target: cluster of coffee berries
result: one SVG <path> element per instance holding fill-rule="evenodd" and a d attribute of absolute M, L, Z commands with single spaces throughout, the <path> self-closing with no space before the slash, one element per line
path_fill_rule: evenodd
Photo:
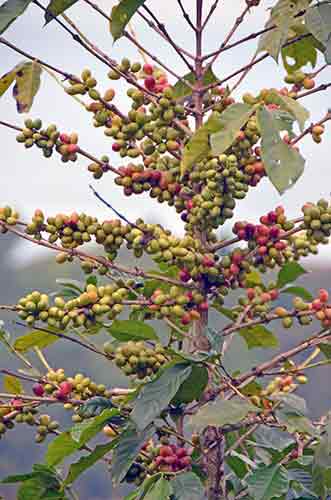
<path fill-rule="evenodd" d="M 171 443 L 170 439 L 166 436 L 160 436 L 160 444 L 156 445 L 151 441 L 145 445 L 144 450 L 149 458 L 140 455 L 140 459 L 145 465 L 148 472 L 177 472 L 189 469 L 191 466 L 192 460 L 191 456 L 193 449 L 185 447 L 180 444 Z"/>
<path fill-rule="evenodd" d="M 307 237 L 317 243 L 328 243 L 329 238 L 331 233 L 331 206 L 327 200 L 321 199 L 315 204 L 311 203 L 307 203 L 303 206 L 302 210 L 304 215 L 303 220 L 303 225 L 306 230 Z"/>
<path fill-rule="evenodd" d="M 33 119 L 26 119 L 24 123 L 25 125 L 21 132 L 17 135 L 16 140 L 20 143 L 24 143 L 25 148 L 29 148 L 35 145 L 42 150 L 44 157 L 49 158 L 53 153 L 55 146 L 60 147 L 61 143 L 59 140 L 60 133 L 57 129 L 56 125 L 52 124 L 46 128 L 42 129 L 42 121 L 39 119 L 31 120 Z"/>
<path fill-rule="evenodd" d="M 128 166 L 119 168 L 121 175 L 114 180 L 117 185 L 123 186 L 125 195 L 129 196 L 132 194 L 139 194 L 145 191 L 149 191 L 152 197 L 161 197 L 160 201 L 168 201 L 172 200 L 174 195 L 178 194 L 181 189 L 181 185 L 173 179 L 171 172 L 158 170 L 150 168 L 146 168 L 142 165 L 129 164 Z"/>
<path fill-rule="evenodd" d="M 37 432 L 35 436 L 35 442 L 37 443 L 41 443 L 46 439 L 47 435 L 51 434 L 59 428 L 60 424 L 56 421 L 51 419 L 51 418 L 48 414 L 44 414 L 39 416 L 36 420 L 37 430 Z"/>
<path fill-rule="evenodd" d="M 272 307 L 272 303 L 279 298 L 279 291 L 276 287 L 275 283 L 272 282 L 266 287 L 259 285 L 252 287 L 246 288 L 246 297 L 240 297 L 238 301 L 239 306 L 233 309 L 235 316 L 239 316 L 240 313 L 246 308 L 245 318 L 249 321 L 255 317 L 263 317 L 269 312 Z"/>
<path fill-rule="evenodd" d="M 56 146 L 56 150 L 61 156 L 61 161 L 65 163 L 69 161 L 73 162 L 77 160 L 77 154 L 79 150 L 78 141 L 78 134 L 74 132 L 70 134 L 64 133 L 60 133 Z"/>
<path fill-rule="evenodd" d="M 315 81 L 311 74 L 303 72 L 304 71 L 298 70 L 288 74 L 285 76 L 284 81 L 289 84 L 293 84 L 293 91 L 296 92 L 304 88 L 304 89 L 309 90 L 314 88 L 315 86 Z"/>
<path fill-rule="evenodd" d="M 62 368 L 58 368 L 60 369 L 48 371 L 41 381 L 35 383 L 32 388 L 34 394 L 38 397 L 42 397 L 47 395 L 55 398 L 64 403 L 64 408 L 69 410 L 77 407 L 68 400 L 87 400 L 95 396 L 110 397 L 110 393 L 103 384 L 97 384 L 88 377 L 81 373 L 78 373 L 72 377 L 67 376 Z"/>
<path fill-rule="evenodd" d="M 281 371 L 284 371 L 284 375 L 281 375 L 274 378 L 261 392 L 261 397 L 268 397 L 291 392 L 296 391 L 298 384 L 306 384 L 308 380 L 306 376 L 301 372 L 295 371 L 294 373 L 295 365 L 293 362 L 289 362 L 289 366 L 286 371 L 292 370 L 293 374 L 285 373 L 285 368 Z"/>
<path fill-rule="evenodd" d="M 75 79 L 69 80 L 70 86 L 66 88 L 66 92 L 70 95 L 84 95 L 88 93 L 93 100 L 95 97 L 95 88 L 97 84 L 97 80 L 93 77 L 91 71 L 88 69 L 84 69 L 81 74 L 81 79 Z"/>
<path fill-rule="evenodd" d="M 12 226 L 16 225 L 19 218 L 19 213 L 10 207 L 9 206 L 5 206 L 0 208 L 0 222 L 2 222 L 11 226 Z M 0 233 L 4 233 L 7 231 L 5 227 L 1 226 L 0 227 Z"/>
<path fill-rule="evenodd" d="M 135 376 L 139 379 L 143 379 L 147 376 L 150 376 L 157 372 L 161 367 L 163 365 L 169 361 L 165 348 L 161 345 L 157 343 L 154 347 L 146 345 L 144 342 L 139 342 L 129 341 L 129 342 L 122 344 L 115 349 L 110 342 L 104 343 L 104 350 L 107 355 L 113 358 L 116 365 L 128 376 Z"/>
<path fill-rule="evenodd" d="M 108 72 L 108 77 L 112 80 L 116 80 L 120 79 L 123 74 L 135 76 L 136 79 L 138 77 L 135 75 L 141 71 L 141 63 L 139 62 L 132 62 L 127 58 L 123 58 L 120 64 L 118 64 L 112 69 Z"/>
<path fill-rule="evenodd" d="M 140 76 L 144 78 L 144 85 L 146 89 L 152 92 L 157 93 L 162 93 L 165 89 L 170 87 L 166 73 L 159 68 L 151 64 L 147 63 L 143 65 L 143 72 Z"/>
<path fill-rule="evenodd" d="M 92 284 L 87 285 L 85 291 L 78 296 L 66 302 L 61 296 L 55 297 L 52 305 L 48 295 L 35 291 L 20 299 L 17 305 L 19 316 L 24 319 L 30 326 L 39 320 L 48 324 L 48 326 L 64 329 L 70 325 L 77 327 L 83 327 L 87 328 L 92 327 L 101 316 L 107 315 L 108 319 L 113 319 L 123 311 L 123 302 L 128 294 L 128 289 L 113 283 L 108 285 L 97 287 Z"/>

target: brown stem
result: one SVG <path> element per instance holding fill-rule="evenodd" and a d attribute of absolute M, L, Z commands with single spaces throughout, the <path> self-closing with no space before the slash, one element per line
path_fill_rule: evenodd
<path fill-rule="evenodd" d="M 185 9 L 183 5 L 182 0 L 177 0 L 177 2 L 180 8 L 184 18 L 189 25 L 192 29 L 194 32 L 196 29 L 196 28 L 192 22 L 189 15 Z"/>
<path fill-rule="evenodd" d="M 220 0 L 215 0 L 215 1 L 210 8 L 210 9 L 204 21 L 202 27 L 202 29 L 203 31 L 211 18 L 217 7 Z M 202 58 L 205 59 L 205 58 L 206 57 Z"/>

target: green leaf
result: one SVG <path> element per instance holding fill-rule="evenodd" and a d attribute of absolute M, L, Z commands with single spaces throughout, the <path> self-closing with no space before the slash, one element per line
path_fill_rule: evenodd
<path fill-rule="evenodd" d="M 71 464 L 66 478 L 63 484 L 71 484 L 83 473 L 88 469 L 94 465 L 109 452 L 113 449 L 118 442 L 118 438 L 117 438 L 108 443 L 96 446 L 95 448 L 89 455 L 81 457 L 76 463 Z"/>
<path fill-rule="evenodd" d="M 248 349 L 257 348 L 257 347 L 264 348 L 274 348 L 279 346 L 279 342 L 278 339 L 272 332 L 262 325 L 256 325 L 256 326 L 244 328 L 239 331 L 240 336 L 243 337 L 246 342 Z"/>
<path fill-rule="evenodd" d="M 42 349 L 52 344 L 58 340 L 58 337 L 49 333 L 37 330 L 29 333 L 16 339 L 14 343 L 14 347 L 17 351 L 22 352 L 26 352 L 34 347 L 38 347 Z M 50 327 L 48 330 L 52 330 Z"/>
<path fill-rule="evenodd" d="M 277 288 L 282 288 L 289 283 L 290 283 L 296 280 L 302 275 L 307 273 L 307 272 L 301 265 L 296 262 L 289 262 L 284 265 L 281 269 L 278 274 L 277 283 Z"/>
<path fill-rule="evenodd" d="M 184 80 L 192 85 L 194 85 L 196 81 L 195 75 L 192 71 L 184 76 L 175 84 L 173 88 L 174 94 L 174 99 L 180 99 L 188 96 L 192 94 L 192 89 L 182 81 Z M 203 85 L 205 86 L 209 85 L 218 81 L 218 79 L 213 72 L 211 68 L 204 74 L 203 81 Z"/>
<path fill-rule="evenodd" d="M 242 103 L 234 103 L 225 109 L 221 114 L 219 118 L 219 126 L 217 131 L 211 135 L 210 140 L 212 154 L 217 156 L 223 153 L 232 145 L 235 140 L 237 135 L 241 128 L 248 120 L 255 108 L 250 105 Z"/>
<path fill-rule="evenodd" d="M 310 36 L 301 39 L 282 48 L 281 51 L 283 63 L 286 70 L 289 74 L 293 73 L 310 63 L 313 69 L 315 67 L 317 60 L 317 53 L 316 40 L 314 37 Z M 307 29 L 304 25 L 300 24 L 292 27 L 294 38 L 309 33 Z M 291 64 L 290 60 L 294 60 L 293 64 Z"/>
<path fill-rule="evenodd" d="M 272 29 L 261 35 L 258 46 L 257 53 L 265 51 L 274 58 L 277 63 L 280 51 L 283 44 L 287 41 L 288 37 L 289 31 L 295 21 L 295 16 L 301 11 L 308 7 L 310 0 L 279 0 L 271 10 L 271 14 L 269 19 L 264 28 L 269 28 L 275 24 L 276 28 Z"/>
<path fill-rule="evenodd" d="M 186 363 L 177 363 L 167 368 L 166 366 L 158 378 L 146 384 L 141 390 L 133 404 L 133 409 L 131 414 L 131 418 L 139 430 L 143 430 L 156 418 L 175 396 L 180 387 L 191 374 L 193 368 Z"/>
<path fill-rule="evenodd" d="M 226 308 L 220 305 L 216 302 L 214 302 L 211 306 L 221 314 L 227 318 L 233 321 L 236 319 L 236 318 L 232 310 L 228 308 Z"/>
<path fill-rule="evenodd" d="M 8 0 L 0 6 L 0 35 L 5 32 L 8 27 L 22 14 L 31 2 L 33 0 Z"/>
<path fill-rule="evenodd" d="M 21 383 L 19 379 L 16 377 L 9 375 L 5 375 L 3 378 L 3 386 L 5 391 L 11 393 L 18 394 L 22 394 L 23 392 L 23 388 Z"/>
<path fill-rule="evenodd" d="M 275 103 L 279 105 L 283 109 L 291 114 L 298 122 L 301 131 L 303 131 L 305 123 L 309 118 L 310 114 L 298 101 L 290 97 L 281 95 L 276 91 L 272 91 L 271 93 L 273 97 Z"/>
<path fill-rule="evenodd" d="M 103 428 L 108 421 L 114 416 L 119 415 L 119 411 L 116 409 L 106 409 L 99 415 L 93 418 L 84 421 L 77 424 L 70 429 L 70 434 L 73 440 L 78 443 L 80 447 L 96 436 Z"/>
<path fill-rule="evenodd" d="M 1 483 L 6 484 L 13 484 L 18 482 L 22 482 L 30 479 L 34 477 L 34 473 L 28 473 L 26 474 L 21 474 L 11 475 L 4 478 L 0 481 Z"/>
<path fill-rule="evenodd" d="M 155 482 L 149 490 L 144 498 L 144 500 L 168 500 L 171 493 L 172 493 L 172 489 L 170 485 L 170 482 L 163 477 L 162 477 L 156 482 Z"/>
<path fill-rule="evenodd" d="M 72 438 L 69 432 L 63 432 L 54 439 L 49 445 L 46 454 L 45 458 L 47 464 L 51 466 L 55 466 L 62 462 L 66 457 L 76 452 L 79 448 L 79 443 Z"/>
<path fill-rule="evenodd" d="M 186 472 L 181 474 L 176 475 L 174 479 L 171 482 L 173 493 L 176 499 L 183 500 L 203 500 L 205 497 L 205 490 L 200 480 L 197 475 L 191 472 Z"/>
<path fill-rule="evenodd" d="M 279 134 L 277 123 L 270 112 L 263 106 L 257 111 L 257 116 L 262 138 L 262 158 L 268 177 L 281 195 L 288 189 L 293 186 L 303 173 L 305 161 L 301 155 L 282 140 Z"/>
<path fill-rule="evenodd" d="M 331 32 L 331 4 L 328 2 L 322 2 L 318 4 L 310 7 L 307 11 L 305 15 L 305 23 L 308 29 L 314 36 L 325 48 L 324 54 L 326 62 L 329 64 L 331 63 L 331 38 L 330 40 Z"/>
<path fill-rule="evenodd" d="M 270 450 L 271 449 L 275 450 L 280 451 L 286 448 L 294 442 L 294 438 L 286 432 L 271 428 L 265 425 L 260 425 L 254 434 L 254 442 L 259 446 Z"/>
<path fill-rule="evenodd" d="M 112 478 L 115 485 L 119 483 L 124 478 L 131 466 L 143 445 L 151 438 L 155 431 L 154 427 L 150 426 L 142 432 L 137 433 L 136 429 L 131 427 L 127 429 L 122 433 L 119 441 L 114 451 L 112 461 Z"/>
<path fill-rule="evenodd" d="M 294 295 L 300 297 L 305 300 L 310 301 L 314 300 L 313 299 L 313 296 L 311 295 L 309 291 L 302 287 L 294 286 L 292 287 L 288 287 L 282 290 L 281 293 L 284 293 Z"/>
<path fill-rule="evenodd" d="M 261 466 L 251 473 L 246 480 L 248 486 L 249 492 L 254 500 L 270 500 L 273 498 L 279 498 L 283 494 L 287 492 L 289 488 L 289 480 L 287 471 L 280 463 L 275 465 L 265 466 Z"/>
<path fill-rule="evenodd" d="M 45 485 L 41 484 L 38 478 L 34 477 L 34 478 L 24 481 L 17 491 L 17 500 L 41 500 L 44 498 L 45 490 Z"/>
<path fill-rule="evenodd" d="M 327 343 L 323 343 L 318 346 L 321 351 L 327 359 L 331 359 L 331 342 Z"/>
<path fill-rule="evenodd" d="M 124 342 L 131 340 L 137 341 L 144 340 L 159 340 L 157 335 L 154 329 L 149 325 L 142 321 L 124 320 L 116 320 L 112 322 L 111 327 L 107 327 L 107 331 L 117 340 Z"/>
<path fill-rule="evenodd" d="M 141 5 L 142 6 L 145 2 L 145 0 L 120 0 L 119 5 L 114 6 L 111 13 L 110 31 L 115 41 L 122 36 L 126 26 L 129 22 L 132 17 Z"/>
<path fill-rule="evenodd" d="M 27 113 L 31 108 L 34 98 L 38 91 L 40 86 L 40 79 L 42 68 L 37 62 L 33 61 L 34 62 L 28 62 L 23 64 L 16 74 L 16 81 L 15 85 L 13 89 L 13 95 L 16 101 L 17 109 L 18 113 Z"/>
<path fill-rule="evenodd" d="M 215 402 L 210 403 L 197 412 L 192 418 L 191 421 L 192 425 L 199 429 L 201 429 L 207 425 L 216 426 L 223 426 L 229 424 L 234 424 L 239 422 L 247 416 L 249 412 L 254 412 L 259 411 L 254 405 L 244 400 L 235 399 L 229 400 L 222 400 L 220 399 Z"/>
<path fill-rule="evenodd" d="M 315 450 L 314 459 L 314 464 L 315 464 L 324 468 L 326 468 L 331 469 L 331 453 L 330 444 L 327 437 L 323 436 Z"/>
<path fill-rule="evenodd" d="M 183 176 L 186 172 L 189 169 L 195 164 L 206 157 L 209 153 L 211 149 L 210 147 L 209 138 L 210 134 L 218 132 L 220 127 L 220 122 L 218 114 L 212 114 L 209 118 L 195 133 L 191 138 L 184 148 L 182 160 L 181 165 L 181 175 Z"/>
<path fill-rule="evenodd" d="M 293 413 L 289 413 L 285 411 L 280 410 L 276 412 L 279 422 L 286 427 L 289 433 L 299 432 L 307 434 L 314 436 L 319 435 L 309 418 L 305 417 L 306 416 L 297 415 Z"/>
<path fill-rule="evenodd" d="M 281 401 L 282 405 L 282 410 L 289 414 L 292 414 L 300 416 L 305 416 L 308 411 L 306 401 L 301 397 L 295 394 L 287 393 L 282 394 L 277 394 L 271 398 L 276 401 Z"/>
<path fill-rule="evenodd" d="M 53 20 L 56 17 L 61 14 L 70 7 L 75 4 L 79 0 L 51 0 L 51 1 L 47 7 L 45 14 L 45 18 L 46 24 Z"/>
<path fill-rule="evenodd" d="M 274 109 L 276 110 L 272 110 L 272 115 L 275 120 L 275 124 L 280 132 L 283 131 L 287 131 L 289 135 L 293 134 L 293 124 L 295 120 L 293 115 L 288 112 L 283 110 L 284 109 Z"/>
<path fill-rule="evenodd" d="M 79 408 L 79 414 L 81 417 L 88 418 L 97 415 L 101 414 L 102 411 L 106 409 L 110 409 L 114 407 L 112 401 L 106 398 L 102 397 L 96 397 L 89 399 L 86 403 Z"/>
<path fill-rule="evenodd" d="M 200 365 L 196 364 L 192 364 L 192 369 L 191 373 L 187 379 L 183 383 L 180 387 L 176 394 L 175 398 L 173 400 L 174 403 L 189 403 L 195 400 L 199 400 L 208 382 L 208 372 L 205 366 Z"/>

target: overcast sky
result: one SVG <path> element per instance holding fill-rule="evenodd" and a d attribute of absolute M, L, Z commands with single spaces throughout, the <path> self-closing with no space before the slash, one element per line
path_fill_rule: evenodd
<path fill-rule="evenodd" d="M 15 132 L 1 127 L 0 131 L 1 157 L 1 205 L 7 203 L 18 208 L 25 217 L 31 216 L 37 206 L 49 214 L 58 212 L 83 211 L 105 218 L 109 216 L 109 212 L 94 199 L 88 187 L 91 177 L 86 170 L 87 163 L 83 158 L 71 165 L 61 163 L 57 154 L 47 161 L 37 148 L 26 150 L 15 142 Z M 43 14 L 39 8 L 32 4 L 25 13 L 5 34 L 5 38 L 32 54 L 68 72 L 79 74 L 84 67 L 89 67 L 100 82 L 102 89 L 112 86 L 118 91 L 117 105 L 126 112 L 127 103 L 125 96 L 126 86 L 122 81 L 113 83 L 107 79 L 107 67 L 88 54 L 54 22 L 43 28 Z M 246 199 L 238 203 L 236 217 L 254 220 L 261 214 L 281 203 L 286 207 L 289 216 L 296 216 L 303 202 L 329 196 L 331 190 L 330 131 L 320 146 L 307 139 L 300 148 L 307 161 L 304 175 L 293 188 L 281 197 L 269 182 L 264 180 L 257 189 L 252 189 Z M 33 118 L 40 117 L 45 124 L 56 123 L 61 131 L 78 131 L 81 147 L 96 155 L 110 154 L 112 164 L 118 164 L 118 159 L 111 151 L 111 140 L 103 135 L 103 130 L 91 127 L 91 116 L 58 86 L 54 80 L 45 72 L 42 77 L 42 85 L 29 116 Z M 177 232 L 181 231 L 182 225 L 173 210 L 140 196 L 125 197 L 112 181 L 112 174 L 108 174 L 100 181 L 92 181 L 99 191 L 130 219 L 141 216 L 147 220 L 157 216 L 162 223 L 169 226 Z M 113 58 L 119 59 L 124 56 L 140 60 L 136 49 L 121 39 L 114 46 L 106 22 L 82 1 L 66 12 L 80 27 L 84 33 Z M 222 0 L 204 40 L 204 51 L 210 51 L 218 47 L 245 5 L 244 1 Z M 180 14 L 176 0 L 159 1 L 151 0 L 147 3 L 159 16 L 178 43 L 189 50 L 194 48 L 192 34 Z M 185 74 L 187 70 L 175 53 L 136 16 L 133 21 L 139 40 L 160 58 L 170 64 L 178 74 Z M 254 93 L 262 87 L 281 86 L 284 70 L 269 58 L 257 66 L 237 91 L 238 96 L 248 90 Z M 256 48 L 256 41 L 251 41 L 232 51 L 226 52 L 219 59 L 214 71 L 220 79 L 244 65 L 252 56 Z M 253 10 L 234 39 L 259 29 L 263 26 L 268 16 L 267 8 L 275 2 L 261 1 L 262 7 Z M 0 100 L 0 119 L 21 125 L 26 115 L 17 115 L 14 101 L 9 90 Z M 312 120 L 320 119 L 330 103 L 330 91 L 313 95 L 305 101 L 306 106 L 312 109 Z M 22 60 L 21 56 L 0 44 L 1 73 L 5 73 Z M 97 0 L 97 4 L 109 13 L 115 1 Z M 322 73 L 319 83 L 330 81 L 331 70 L 327 69 Z M 24 252 L 19 252 L 29 259 L 32 249 L 24 243 Z M 183 0 L 189 12 L 195 4 L 194 0 Z M 212 0 L 205 0 L 206 8 L 212 4 Z M 322 255 L 328 255 L 325 248 Z"/>

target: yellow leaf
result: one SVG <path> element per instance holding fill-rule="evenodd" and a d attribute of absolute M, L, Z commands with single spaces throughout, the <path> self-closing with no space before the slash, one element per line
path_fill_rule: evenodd
<path fill-rule="evenodd" d="M 20 69 L 16 73 L 16 83 L 13 90 L 13 95 L 16 101 L 17 105 L 17 109 L 19 113 L 25 113 L 29 111 L 32 105 L 35 96 L 39 89 L 40 85 L 40 77 L 42 69 L 40 65 L 34 61 L 32 62 L 28 62 L 23 64 Z"/>
<path fill-rule="evenodd" d="M 12 70 L 4 74 L 0 79 L 0 97 L 5 93 L 14 81 L 15 80 L 17 71 L 22 67 L 22 63 L 16 65 Z"/>
<path fill-rule="evenodd" d="M 3 386 L 5 391 L 11 393 L 18 394 L 22 394 L 23 390 L 21 383 L 19 379 L 13 376 L 9 375 L 5 375 L 3 379 Z"/>

